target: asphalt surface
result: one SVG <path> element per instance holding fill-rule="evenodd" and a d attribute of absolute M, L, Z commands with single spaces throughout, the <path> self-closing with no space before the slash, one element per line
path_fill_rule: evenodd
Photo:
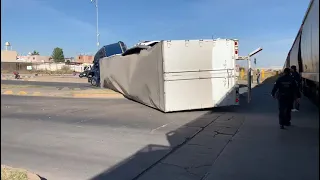
<path fill-rule="evenodd" d="M 12 80 L 1 80 L 1 84 L 18 85 L 32 85 L 43 86 L 58 87 L 62 87 L 79 88 L 92 88 L 92 86 L 88 83 L 84 83 L 60 82 L 46 82 L 34 81 L 30 81 Z"/>
<path fill-rule="evenodd" d="M 319 121 L 318 108 L 313 105 L 306 98 L 302 98 L 301 111 L 293 114 L 293 126 L 281 131 L 277 121 L 277 105 L 275 100 L 270 97 L 271 84 L 253 88 L 252 94 L 252 102 L 247 105 L 243 94 L 240 107 L 234 108 L 219 108 L 212 111 L 199 111 L 164 114 L 140 104 L 124 99 L 101 100 L 95 99 L 73 99 L 13 96 L 2 96 L 1 111 L 1 149 L 2 163 L 11 166 L 25 168 L 38 173 L 48 179 L 90 179 L 94 180 L 111 179 L 137 179 L 141 180 L 160 179 L 174 180 L 178 179 L 199 180 L 211 180 L 215 179 L 232 180 L 236 179 L 245 180 L 282 180 L 286 179 L 295 180 L 307 179 L 312 180 L 319 179 Z M 222 113 L 225 120 L 218 120 L 206 127 L 207 121 Z M 224 132 L 219 132 L 212 138 L 213 131 L 223 126 L 228 126 Z M 193 137 L 198 127 L 204 127 L 202 132 Z M 166 156 L 168 152 L 176 148 L 178 149 Z M 238 123 L 243 116 L 244 123 Z M 182 125 L 186 125 L 183 130 L 179 130 Z M 187 139 L 187 143 L 179 144 Z"/>
<path fill-rule="evenodd" d="M 245 121 L 242 127 L 229 144 L 215 161 L 206 177 L 201 180 L 235 180 L 233 179 L 245 180 L 305 180 L 303 179 L 314 180 L 319 179 L 319 108 L 315 105 L 306 97 L 302 97 L 301 101 L 300 112 L 293 112 L 291 122 L 293 126 L 287 127 L 283 130 L 279 129 L 278 118 L 278 109 L 277 100 L 270 97 L 270 92 L 274 84 L 270 83 L 253 89 L 252 94 L 252 101 L 247 105 L 238 113 L 245 114 Z"/>
<path fill-rule="evenodd" d="M 165 114 L 137 103 L 125 99 L 115 100 L 79 99 L 32 97 L 2 95 L 1 110 L 1 149 L 2 163 L 10 166 L 24 168 L 37 173 L 48 179 L 57 179 L 61 180 L 68 179 L 89 179 L 101 173 L 126 159 L 138 151 L 147 147 L 151 144 L 157 144 L 152 148 L 165 149 L 170 149 L 170 143 L 167 138 L 168 133 L 193 120 L 206 113 L 208 111 L 189 112 L 169 114 Z M 154 156 L 137 163 L 134 167 L 139 169 L 135 172 L 140 172 L 145 168 L 156 162 L 164 154 L 159 154 L 158 156 Z M 191 134 L 194 133 L 194 129 L 190 127 L 190 131 L 186 131 L 175 141 L 182 141 Z M 132 176 L 138 175 L 133 173 Z"/>

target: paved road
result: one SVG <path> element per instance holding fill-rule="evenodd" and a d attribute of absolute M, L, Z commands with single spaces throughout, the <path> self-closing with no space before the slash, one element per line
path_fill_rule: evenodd
<path fill-rule="evenodd" d="M 304 179 L 313 180 L 319 179 L 319 109 L 313 104 L 307 98 L 303 97 L 301 103 L 301 110 L 297 113 L 292 113 L 292 126 L 280 131 L 278 123 L 277 104 L 276 100 L 270 98 L 270 91 L 272 88 L 272 84 L 268 84 L 253 89 L 252 96 L 252 101 L 245 110 L 246 116 L 244 124 L 239 131 L 234 137 L 232 141 L 224 150 L 215 161 L 205 179 L 203 180 L 214 180 L 218 179 L 229 180 L 237 179 L 252 180 L 260 179 L 258 180 L 300 180 Z"/>
<path fill-rule="evenodd" d="M 153 150 L 158 149 L 165 150 L 158 154 L 138 162 L 134 167 L 126 172 L 130 177 L 134 177 L 144 169 L 154 163 L 170 150 L 170 142 L 168 142 L 166 134 L 191 121 L 208 112 L 206 111 L 177 113 L 171 114 L 165 114 L 136 103 L 124 99 L 118 100 L 76 99 L 12 96 L 2 95 L 1 111 L 1 149 L 2 163 L 11 166 L 25 168 L 38 173 L 48 179 L 57 179 L 61 180 L 68 179 L 89 179 L 124 160 L 143 148 L 148 151 L 148 145 L 155 144 L 152 148 Z M 185 129 L 180 136 L 175 139 L 175 143 L 178 144 L 194 134 L 197 129 L 191 127 Z"/>
<path fill-rule="evenodd" d="M 94 180 L 111 179 L 132 179 L 136 176 L 138 180 L 160 179 L 174 180 L 178 179 L 199 180 L 212 180 L 216 179 L 231 180 L 236 179 L 251 180 L 282 180 L 286 179 L 295 180 L 307 179 L 314 180 L 319 179 L 319 120 L 318 109 L 305 99 L 302 100 L 301 112 L 293 114 L 293 126 L 281 131 L 277 121 L 277 109 L 276 102 L 270 96 L 271 85 L 264 85 L 253 89 L 252 94 L 252 101 L 249 105 L 242 101 L 242 106 L 235 108 L 220 108 L 209 112 L 205 111 L 164 114 L 144 106 L 124 99 L 118 100 L 92 100 L 3 96 L 1 108 L 2 112 L 1 122 L 2 128 L 1 147 L 2 163 L 12 166 L 26 168 L 36 172 L 49 179 L 90 179 Z"/>
<path fill-rule="evenodd" d="M 34 81 L 30 81 L 12 80 L 1 80 L 1 84 L 19 85 L 34 85 L 43 86 L 58 87 L 62 87 L 79 88 L 91 88 L 92 86 L 88 83 L 78 83 L 60 82 L 48 82 Z"/>

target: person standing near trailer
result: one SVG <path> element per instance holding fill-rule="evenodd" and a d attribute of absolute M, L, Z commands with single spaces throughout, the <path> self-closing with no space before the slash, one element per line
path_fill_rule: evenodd
<path fill-rule="evenodd" d="M 298 101 L 301 96 L 299 89 L 296 82 L 295 81 L 291 76 L 290 71 L 292 71 L 288 68 L 285 68 L 283 74 L 284 72 L 284 75 L 279 77 L 276 81 L 273 88 L 271 93 L 272 97 L 278 100 L 279 110 L 279 120 L 280 128 L 284 130 L 284 126 L 290 126 L 291 124 L 291 110 L 296 97 Z M 276 95 L 277 92 L 277 97 Z"/>
<path fill-rule="evenodd" d="M 301 91 L 301 77 L 299 73 L 298 73 L 295 65 L 292 65 L 291 68 L 291 75 L 292 77 L 296 82 L 298 86 L 300 93 Z M 299 111 L 300 107 L 300 105 L 299 101 L 294 101 L 293 109 L 292 110 L 293 112 L 298 111 Z"/>
<path fill-rule="evenodd" d="M 259 69 L 257 69 L 257 74 L 256 72 L 257 80 L 256 78 L 257 81 L 258 86 L 260 84 L 260 80 L 261 74 Z"/>

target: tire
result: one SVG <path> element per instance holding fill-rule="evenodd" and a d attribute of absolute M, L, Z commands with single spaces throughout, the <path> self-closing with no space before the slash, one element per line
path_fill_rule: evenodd
<path fill-rule="evenodd" d="M 97 86 L 97 80 L 96 82 L 95 78 L 92 78 L 90 82 L 92 86 Z"/>

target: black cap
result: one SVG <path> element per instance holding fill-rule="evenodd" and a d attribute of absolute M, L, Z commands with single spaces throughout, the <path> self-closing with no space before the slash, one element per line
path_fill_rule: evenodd
<path fill-rule="evenodd" d="M 283 71 L 285 75 L 286 75 L 290 74 L 291 70 L 289 68 L 285 68 Z"/>

